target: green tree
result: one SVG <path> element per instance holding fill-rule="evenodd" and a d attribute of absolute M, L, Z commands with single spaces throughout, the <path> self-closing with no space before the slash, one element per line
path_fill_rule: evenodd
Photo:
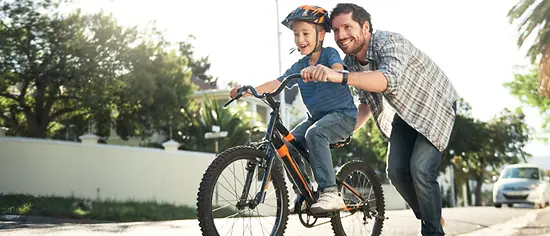
<path fill-rule="evenodd" d="M 87 129 L 92 120 L 100 136 L 108 135 L 111 127 L 115 123 L 117 132 L 124 137 L 135 135 L 145 135 L 149 132 L 165 129 L 173 122 L 183 122 L 183 116 L 180 110 L 192 110 L 190 96 L 193 92 L 189 79 L 190 74 L 187 66 L 188 56 L 163 50 L 169 45 L 159 32 L 153 29 L 140 30 L 136 27 L 128 28 L 121 27 L 112 16 L 101 13 L 86 16 L 78 10 L 67 15 L 61 15 L 57 10 L 60 2 L 23 0 L 2 2 L 0 14 L 0 85 L 0 124 L 9 128 L 11 134 L 42 138 L 50 136 L 64 136 L 70 124 L 75 125 L 74 131 L 81 132 Z"/>
<path fill-rule="evenodd" d="M 539 71 L 535 68 L 533 68 L 528 71 L 524 73 L 519 73 L 515 74 L 513 81 L 505 83 L 504 87 L 508 88 L 511 94 L 518 98 L 522 103 L 538 109 L 541 115 L 544 119 L 542 126 L 543 129 L 548 127 L 547 126 L 550 122 L 550 97 L 542 96 L 538 94 L 538 83 Z"/>
<path fill-rule="evenodd" d="M 183 113 L 184 110 L 195 111 L 197 107 L 191 98 L 196 89 L 189 80 L 191 74 L 186 66 L 187 60 L 186 56 L 179 55 L 174 51 L 164 52 L 165 46 L 159 45 L 152 47 L 148 45 L 140 45 L 133 56 L 134 70 L 120 77 L 125 82 L 115 104 L 117 108 L 122 107 L 116 119 L 117 132 L 122 138 L 135 137 L 149 138 L 154 132 L 168 134 L 172 127 L 189 122 Z"/>
<path fill-rule="evenodd" d="M 120 84 L 114 79 L 115 71 L 122 69 L 118 60 L 120 55 L 117 47 L 128 37 L 134 36 L 132 31 L 114 30 L 104 16 L 84 17 L 78 11 L 64 18 L 51 11 L 58 6 L 48 1 L 39 2 L 25 0 L 2 3 L 0 15 L 0 34 L 3 38 L 0 42 L 0 77 L 2 78 L 0 86 L 0 96 L 3 97 L 0 115 L 6 125 L 20 135 L 42 138 L 51 130 L 53 121 L 64 116 L 77 115 L 90 112 L 96 104 L 106 104 L 112 88 Z"/>
<path fill-rule="evenodd" d="M 530 47 L 527 54 L 530 58 L 532 63 L 539 65 L 540 76 L 538 90 L 543 95 L 550 96 L 550 0 L 543 0 L 539 1 L 531 0 L 520 0 L 508 13 L 511 23 L 517 20 L 521 21 L 519 29 L 521 34 L 518 40 L 518 46 L 521 47 L 527 38 L 533 34 L 535 34 L 533 43 Z"/>
<path fill-rule="evenodd" d="M 520 108 L 514 111 L 506 109 L 496 116 L 491 121 L 486 122 L 475 119 L 471 116 L 471 106 L 462 99 L 457 100 L 457 115 L 449 143 L 448 147 L 444 153 L 442 163 L 439 170 L 443 171 L 452 160 L 455 173 L 456 183 L 467 183 L 468 179 L 475 180 L 477 184 L 474 190 L 476 204 L 481 204 L 481 199 L 482 195 L 481 190 L 482 184 L 487 182 L 494 172 L 498 170 L 502 165 L 509 163 L 516 163 L 526 158 L 530 155 L 523 150 L 529 140 L 531 131 L 525 123 L 525 116 Z M 468 184 L 467 192 L 470 192 Z"/>
<path fill-rule="evenodd" d="M 502 166 L 509 163 L 517 163 L 521 161 L 525 161 L 530 155 L 523 150 L 529 139 L 530 129 L 525 123 L 525 116 L 521 110 L 512 111 L 505 109 L 503 112 L 488 122 L 464 118 L 459 115 L 457 118 L 457 130 L 450 147 L 453 152 L 453 157 L 455 165 L 455 171 L 465 171 L 467 177 L 476 181 L 476 187 L 474 191 L 476 205 L 480 205 L 482 194 L 481 190 L 482 184 L 488 182 L 489 178 Z"/>

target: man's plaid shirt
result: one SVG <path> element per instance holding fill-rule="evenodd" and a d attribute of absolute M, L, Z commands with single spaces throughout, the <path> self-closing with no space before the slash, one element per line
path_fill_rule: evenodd
<path fill-rule="evenodd" d="M 387 90 L 381 93 L 370 92 L 358 89 L 359 101 L 368 104 L 378 127 L 386 138 L 390 137 L 393 118 L 396 113 L 413 128 L 426 137 L 438 150 L 442 151 L 447 147 L 454 123 L 455 113 L 452 106 L 458 96 L 453 86 L 444 73 L 431 59 L 400 34 L 386 31 L 377 31 L 371 35 L 370 43 L 366 58 L 371 71 L 377 70 L 383 73 L 388 81 Z M 352 56 L 346 55 L 344 62 L 350 71 L 363 71 L 358 61 Z"/>

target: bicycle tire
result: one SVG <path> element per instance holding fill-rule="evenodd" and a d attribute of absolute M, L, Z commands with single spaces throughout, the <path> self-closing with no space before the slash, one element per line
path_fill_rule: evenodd
<path fill-rule="evenodd" d="M 205 236 L 219 235 L 218 231 L 215 226 L 212 211 L 212 199 L 214 192 L 215 185 L 221 173 L 228 165 L 237 160 L 244 160 L 259 157 L 265 158 L 266 154 L 259 150 L 249 146 L 236 146 L 220 153 L 216 159 L 209 165 L 202 178 L 197 195 L 197 215 L 202 234 Z M 272 170 L 271 181 L 275 189 L 277 199 L 276 224 L 272 230 L 274 236 L 283 236 L 287 226 L 289 210 L 288 204 L 288 192 L 285 181 L 280 168 L 274 163 Z M 251 193 L 253 192 L 251 188 Z"/>
<path fill-rule="evenodd" d="M 339 179 L 343 180 L 348 174 L 355 171 L 359 171 L 363 172 L 366 176 L 368 181 L 373 187 L 374 195 L 376 199 L 376 208 L 379 215 L 384 216 L 385 212 L 385 202 L 383 190 L 380 182 L 373 169 L 367 164 L 361 161 L 357 160 L 353 160 L 344 164 L 340 169 L 336 175 Z M 331 218 L 331 223 L 333 231 L 336 236 L 348 236 L 344 230 L 340 216 L 339 212 L 336 216 Z M 375 220 L 372 230 L 371 236 L 377 236 L 381 235 L 383 227 L 384 219 L 374 218 Z M 338 184 L 338 189 L 342 189 L 342 185 Z"/>

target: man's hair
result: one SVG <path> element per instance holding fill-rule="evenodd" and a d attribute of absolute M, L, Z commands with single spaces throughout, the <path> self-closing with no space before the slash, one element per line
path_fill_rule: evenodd
<path fill-rule="evenodd" d="M 340 3 L 336 5 L 336 6 L 332 11 L 330 15 L 330 19 L 332 19 L 337 16 L 343 14 L 347 14 L 352 13 L 352 19 L 355 21 L 362 27 L 366 20 L 369 24 L 369 30 L 372 34 L 373 31 L 371 19 L 371 15 L 362 7 L 352 3 Z"/>

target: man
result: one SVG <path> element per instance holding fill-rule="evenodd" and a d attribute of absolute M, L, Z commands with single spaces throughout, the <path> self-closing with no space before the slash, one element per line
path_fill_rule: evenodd
<path fill-rule="evenodd" d="M 354 4 L 338 4 L 331 13 L 332 26 L 336 43 L 346 55 L 344 62 L 351 72 L 343 71 L 337 72 L 323 66 L 312 66 L 302 72 L 304 79 L 309 80 L 347 84 L 358 89 L 360 104 L 358 108 L 358 118 L 355 130 L 359 129 L 372 115 L 375 119 L 377 126 L 388 140 L 387 174 L 392 184 L 409 205 L 417 218 L 421 220 L 421 235 L 444 235 L 443 226 L 444 222 L 441 216 L 441 199 L 439 186 L 436 180 L 443 150 L 447 147 L 455 118 L 455 104 L 458 94 L 442 70 L 426 55 L 400 34 L 384 31 L 378 31 L 373 33 L 370 14 L 363 8 Z"/>

